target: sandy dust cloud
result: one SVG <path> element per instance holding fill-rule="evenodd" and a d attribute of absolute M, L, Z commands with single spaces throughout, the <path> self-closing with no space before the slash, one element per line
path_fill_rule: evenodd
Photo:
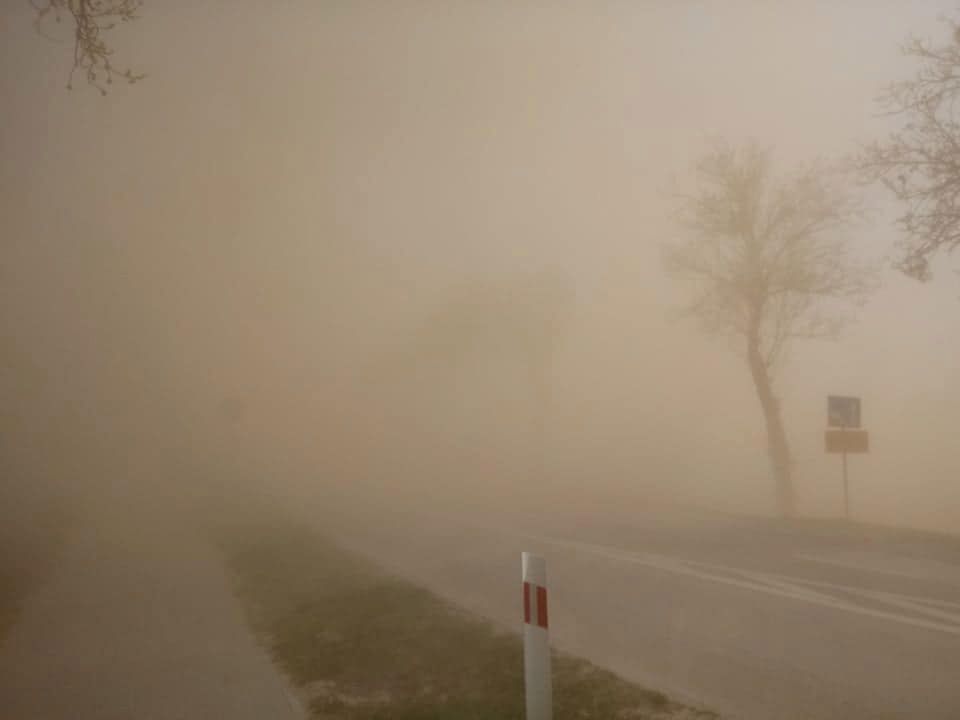
<path fill-rule="evenodd" d="M 637 503 L 664 496 L 727 510 L 773 511 L 762 420 L 747 371 L 729 346 L 677 317 L 684 298 L 660 264 L 660 245 L 676 234 L 674 199 L 710 137 L 773 146 L 779 167 L 844 155 L 888 130 L 872 103 L 881 86 L 911 71 L 896 49 L 906 32 L 936 33 L 939 3 L 583 3 L 154 2 L 116 39 L 118 56 L 150 74 L 141 84 L 117 87 L 104 99 L 82 87 L 65 91 L 69 46 L 33 34 L 28 3 L 5 6 L 0 47 L 3 155 L 2 374 L 4 483 L 32 496 L 159 495 L 185 503 L 213 504 L 253 486 L 290 498 L 400 497 L 433 503 Z M 960 519 L 959 459 L 955 439 L 960 380 L 957 281 L 946 259 L 931 284 L 913 283 L 885 265 L 897 238 L 886 196 L 870 190 L 870 222 L 851 231 L 865 259 L 883 266 L 880 288 L 839 342 L 798 343 L 778 382 L 794 456 L 801 512 L 820 516 L 840 513 L 839 461 L 822 453 L 825 397 L 831 393 L 862 395 L 872 453 L 850 461 L 857 513 L 863 520 L 953 530 Z"/>

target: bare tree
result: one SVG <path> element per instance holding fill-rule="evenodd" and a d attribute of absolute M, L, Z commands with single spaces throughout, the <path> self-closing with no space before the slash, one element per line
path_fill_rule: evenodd
<path fill-rule="evenodd" d="M 107 92 L 106 85 L 112 84 L 115 78 L 134 83 L 146 76 L 128 69 L 120 70 L 113 64 L 114 49 L 107 45 L 104 35 L 118 23 L 130 22 L 138 18 L 137 11 L 142 7 L 142 0 L 29 0 L 37 13 L 36 22 L 38 29 L 46 19 L 52 18 L 57 24 L 67 17 L 74 23 L 74 56 L 67 87 L 72 88 L 73 77 L 77 71 L 83 73 L 88 83 L 98 89 L 104 96 Z"/>
<path fill-rule="evenodd" d="M 885 141 L 868 144 L 856 159 L 857 167 L 868 181 L 881 181 L 905 208 L 896 223 L 905 235 L 897 265 L 906 274 L 921 280 L 930 279 L 930 259 L 941 250 L 949 252 L 960 246 L 960 129 L 955 108 L 960 95 L 960 22 L 946 20 L 951 36 L 939 44 L 913 37 L 909 38 L 901 50 L 920 65 L 913 79 L 891 84 L 878 100 L 885 114 L 903 117 L 906 121 L 902 130 L 892 133 Z"/>
<path fill-rule="evenodd" d="M 718 142 L 696 165 L 697 181 L 695 193 L 681 197 L 681 225 L 685 231 L 684 238 L 665 247 L 666 269 L 693 282 L 695 295 L 687 310 L 703 322 L 707 330 L 731 336 L 746 361 L 764 417 L 779 512 L 785 516 L 794 516 L 796 507 L 789 446 L 780 404 L 774 390 L 774 377 L 792 339 L 835 337 L 844 319 L 834 301 L 862 300 L 869 289 L 869 271 L 852 263 L 843 231 L 858 215 L 858 203 L 838 187 L 829 171 L 817 163 L 786 179 L 777 179 L 772 176 L 769 152 L 751 144 L 739 149 Z"/>

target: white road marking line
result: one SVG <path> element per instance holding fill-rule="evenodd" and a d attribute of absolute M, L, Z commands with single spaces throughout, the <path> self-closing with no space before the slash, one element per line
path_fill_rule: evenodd
<path fill-rule="evenodd" d="M 881 601 L 933 617 L 936 617 L 960 625 L 960 614 L 947 612 L 936 608 L 931 607 L 922 601 L 910 600 L 904 599 L 894 594 L 876 591 L 864 592 L 864 594 L 875 598 Z"/>
<path fill-rule="evenodd" d="M 960 611 L 960 603 L 956 602 L 932 598 L 918 598 L 911 596 L 906 596 L 893 593 L 885 593 L 902 599 L 911 600 L 923 603 L 930 606 L 944 608 L 951 608 Z"/>
<path fill-rule="evenodd" d="M 654 554 L 632 552 L 613 547 L 498 529 L 498 531 L 553 545 L 584 551 L 617 560 L 687 576 L 844 611 L 863 616 L 960 636 L 960 616 L 949 613 L 938 613 L 930 608 L 924 607 L 924 603 L 935 604 L 943 601 L 868 590 L 856 587 L 803 579 L 790 576 L 744 570 L 729 566 L 715 565 Z M 810 591 L 804 585 L 858 594 L 927 614 L 933 614 L 951 621 L 946 623 L 863 606 L 824 594 Z M 727 572 L 739 575 L 745 579 L 722 575 L 717 572 Z"/>
<path fill-rule="evenodd" d="M 957 576 L 938 577 L 927 574 L 892 568 L 871 567 L 855 560 L 841 558 L 825 557 L 821 555 L 806 553 L 799 553 L 796 557 L 812 562 L 863 571 L 864 572 L 877 573 L 920 580 L 930 580 L 955 586 L 960 585 L 960 581 Z M 941 566 L 941 572 L 951 572 L 960 573 L 960 569 L 940 561 L 934 561 L 936 566 Z"/>
<path fill-rule="evenodd" d="M 766 577 L 775 578 L 808 586 L 829 589 L 841 592 L 859 594 L 869 596 L 874 596 L 880 593 L 886 597 L 933 606 L 960 610 L 960 603 L 941 599 L 920 597 L 887 591 L 874 591 L 856 586 L 831 582 L 814 580 L 795 576 L 790 576 L 774 573 L 764 573 Z M 750 573 L 728 566 L 717 566 L 723 567 L 732 572 Z M 693 564 L 697 564 L 696 561 L 689 561 Z"/>

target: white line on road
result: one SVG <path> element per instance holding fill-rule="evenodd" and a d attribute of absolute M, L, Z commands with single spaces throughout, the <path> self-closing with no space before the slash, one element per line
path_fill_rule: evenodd
<path fill-rule="evenodd" d="M 711 564 L 654 554 L 629 551 L 618 548 L 552 537 L 513 532 L 498 528 L 497 532 L 507 532 L 512 535 L 548 544 L 591 553 L 608 558 L 673 573 L 857 614 L 863 616 L 960 636 L 960 615 L 933 609 L 930 605 L 943 606 L 947 601 L 868 590 L 858 587 L 805 579 L 781 574 L 756 572 L 729 566 Z M 859 595 L 872 600 L 894 605 L 948 621 L 944 622 L 863 606 L 850 601 L 811 590 L 811 587 Z"/>
<path fill-rule="evenodd" d="M 929 580 L 960 587 L 960 568 L 952 564 L 931 560 L 920 560 L 910 557 L 891 555 L 880 555 L 860 552 L 851 554 L 834 553 L 829 555 L 806 553 L 797 554 L 797 557 L 812 562 L 863 571 L 919 580 Z M 899 563 L 900 567 L 890 567 L 889 565 Z"/>

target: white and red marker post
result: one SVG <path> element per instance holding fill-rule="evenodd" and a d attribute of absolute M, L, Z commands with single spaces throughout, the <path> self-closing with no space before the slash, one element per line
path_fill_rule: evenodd
<path fill-rule="evenodd" d="M 523 551 L 522 561 L 524 665 L 526 708 L 526 720 L 552 720 L 551 660 L 548 633 L 547 588 L 545 562 L 543 557 Z"/>

